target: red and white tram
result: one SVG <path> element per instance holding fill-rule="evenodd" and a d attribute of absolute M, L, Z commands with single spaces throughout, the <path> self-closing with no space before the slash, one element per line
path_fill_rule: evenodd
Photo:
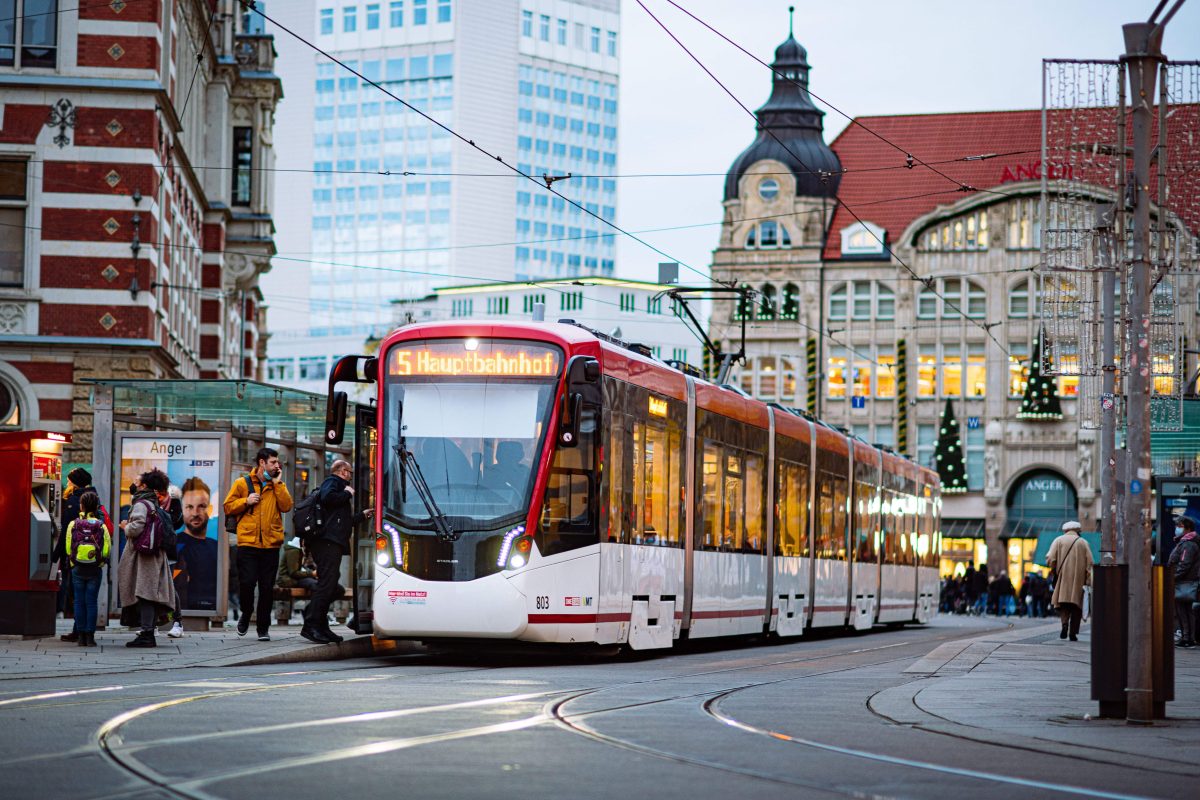
<path fill-rule="evenodd" d="M 346 357 L 330 375 L 329 440 L 340 443 L 347 401 L 337 382 L 376 382 L 377 405 L 358 415 L 359 471 L 377 515 L 357 558 L 359 631 L 394 638 L 471 637 L 566 643 L 627 644 L 634 649 L 667 648 L 677 639 L 764 633 L 798 637 L 811 627 L 926 622 L 937 608 L 940 489 L 936 473 L 789 410 L 754 400 L 663 364 L 643 351 L 571 324 L 465 322 L 412 325 L 393 332 L 382 344 L 378 358 Z"/>

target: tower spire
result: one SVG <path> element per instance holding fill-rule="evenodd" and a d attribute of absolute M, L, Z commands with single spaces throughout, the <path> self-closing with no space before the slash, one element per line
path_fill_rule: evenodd
<path fill-rule="evenodd" d="M 794 34 L 794 15 L 795 7 L 790 5 L 788 9 L 789 13 L 789 37 L 792 37 Z"/>

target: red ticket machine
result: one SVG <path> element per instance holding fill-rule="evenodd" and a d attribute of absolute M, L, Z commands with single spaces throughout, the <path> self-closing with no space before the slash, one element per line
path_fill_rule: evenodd
<path fill-rule="evenodd" d="M 0 521 L 0 551 L 5 554 L 0 560 L 0 635 L 49 636 L 55 634 L 56 596 L 59 587 L 57 565 L 53 563 L 51 555 L 59 520 L 63 446 L 71 441 L 70 435 L 43 431 L 0 432 Z"/>

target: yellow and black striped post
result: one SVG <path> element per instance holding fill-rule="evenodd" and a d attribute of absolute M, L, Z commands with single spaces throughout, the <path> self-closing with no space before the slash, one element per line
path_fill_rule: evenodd
<path fill-rule="evenodd" d="M 908 439 L 908 418 L 907 357 L 907 347 L 906 340 L 900 339 L 897 343 L 896 372 L 897 400 L 897 452 L 909 456 Z"/>
<path fill-rule="evenodd" d="M 806 408 L 809 413 L 815 415 L 817 412 L 818 386 L 817 343 L 817 338 L 814 336 L 808 338 L 806 345 L 806 369 L 807 387 Z"/>

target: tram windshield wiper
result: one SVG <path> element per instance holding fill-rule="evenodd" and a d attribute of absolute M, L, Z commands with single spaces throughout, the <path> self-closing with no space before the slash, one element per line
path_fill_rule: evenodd
<path fill-rule="evenodd" d="M 415 455 L 407 448 L 405 437 L 400 437 L 396 450 L 402 468 L 406 473 L 411 471 L 412 483 L 427 510 L 438 533 L 439 538 L 445 541 L 457 541 L 460 535 L 453 527 L 446 516 L 438 505 L 424 477 Z M 402 491 L 406 487 L 408 474 L 401 475 Z"/>

